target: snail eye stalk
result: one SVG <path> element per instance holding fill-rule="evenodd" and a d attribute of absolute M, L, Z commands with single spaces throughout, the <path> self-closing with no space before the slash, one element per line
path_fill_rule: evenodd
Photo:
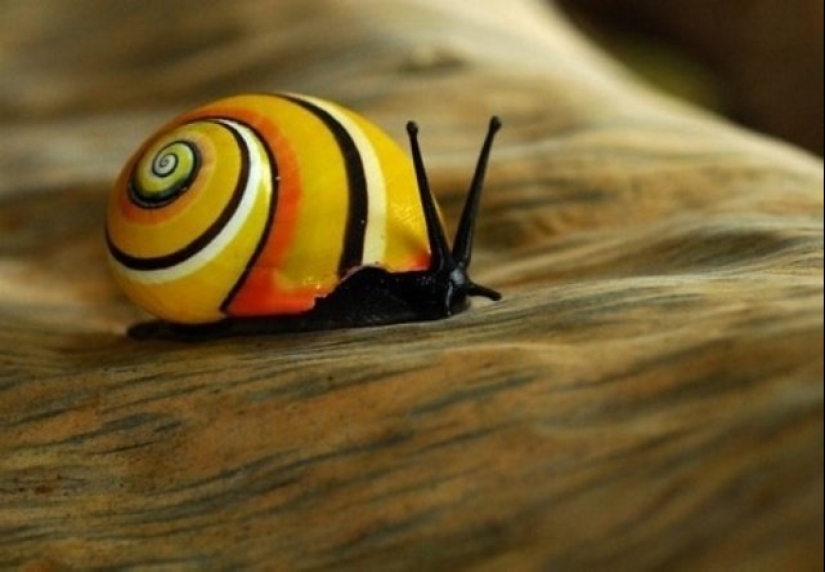
<path fill-rule="evenodd" d="M 427 232 L 431 250 L 430 271 L 452 270 L 455 266 L 444 231 L 438 216 L 437 209 L 430 188 L 418 139 L 418 125 L 411 121 L 407 125 L 407 131 L 409 135 L 413 159 Z"/>
<path fill-rule="evenodd" d="M 480 296 L 496 301 L 502 296 L 494 290 L 474 283 L 466 273 L 471 261 L 475 224 L 477 217 L 486 174 L 491 152 L 495 137 L 502 125 L 500 119 L 494 115 L 490 121 L 488 131 L 478 159 L 451 250 L 446 238 L 429 185 L 418 138 L 418 125 L 411 121 L 407 126 L 422 208 L 425 220 L 431 252 L 431 259 L 428 271 L 432 277 L 448 286 L 444 307 L 452 308 L 453 300 L 461 300 L 471 296 Z"/>
<path fill-rule="evenodd" d="M 452 257 L 457 265 L 466 270 L 469 266 L 471 261 L 473 240 L 476 221 L 483 187 L 492 147 L 495 137 L 502 125 L 500 120 L 497 116 L 493 116 L 490 121 L 488 131 L 477 164 L 473 179 L 469 189 L 453 244 Z"/>

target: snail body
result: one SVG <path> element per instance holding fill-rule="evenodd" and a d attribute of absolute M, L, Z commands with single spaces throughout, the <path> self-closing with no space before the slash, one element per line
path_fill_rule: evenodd
<path fill-rule="evenodd" d="M 244 330 L 243 323 L 254 323 L 256 329 L 305 329 L 375 324 L 443 318 L 465 308 L 468 296 L 480 294 L 497 300 L 499 294 L 472 283 L 467 277 L 473 225 L 492 140 L 499 124 L 494 117 L 482 154 L 455 244 L 462 252 L 450 252 L 424 170 L 414 123 L 408 126 L 413 152 L 413 162 L 389 136 L 358 114 L 325 100 L 298 95 L 243 95 L 220 100 L 177 117 L 148 139 L 126 164 L 111 193 L 107 211 L 106 236 L 110 265 L 116 282 L 133 302 L 164 322 L 186 328 L 221 325 L 216 331 Z"/>

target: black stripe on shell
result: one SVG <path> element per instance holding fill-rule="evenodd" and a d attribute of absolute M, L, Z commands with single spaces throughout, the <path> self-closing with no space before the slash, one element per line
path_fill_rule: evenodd
<path fill-rule="evenodd" d="M 230 125 L 219 120 L 207 119 L 228 128 L 235 139 L 240 151 L 241 165 L 237 183 L 230 200 L 212 224 L 199 236 L 182 248 L 167 255 L 147 258 L 133 256 L 121 250 L 112 242 L 108 228 L 106 230 L 106 243 L 113 258 L 126 267 L 131 269 L 145 271 L 166 269 L 184 262 L 208 246 L 219 234 L 236 212 L 242 200 L 249 176 L 250 164 L 249 152 L 240 133 Z"/>
<path fill-rule="evenodd" d="M 262 135 L 249 124 L 232 119 L 233 121 L 242 125 L 253 133 L 258 139 L 266 154 L 270 169 L 271 197 L 264 229 L 255 248 L 239 278 L 230 290 L 219 308 L 224 314 L 237 293 L 241 289 L 269 239 L 273 227 L 279 196 L 279 168 L 274 154 Z"/>
<path fill-rule="evenodd" d="M 281 96 L 305 109 L 320 119 L 333 135 L 343 157 L 346 171 L 349 197 L 349 205 L 342 251 L 338 266 L 339 276 L 343 277 L 351 270 L 361 265 L 363 258 L 368 211 L 367 181 L 364 167 L 360 152 L 355 142 L 344 126 L 325 110 L 311 102 L 294 96 Z"/>

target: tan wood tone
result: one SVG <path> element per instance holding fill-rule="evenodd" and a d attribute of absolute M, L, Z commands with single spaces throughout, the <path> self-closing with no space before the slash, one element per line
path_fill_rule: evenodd
<path fill-rule="evenodd" d="M 823 542 L 823 162 L 653 93 L 582 40 L 557 12 L 536 1 L 348 0 L 244 0 L 232 2 L 0 2 L 0 563 L 23 570 L 103 569 L 260 569 L 455 570 L 690 569 L 821 570 Z M 225 93 L 277 90 L 308 92 L 339 100 L 375 119 L 401 141 L 406 119 L 418 120 L 431 177 L 449 223 L 453 224 L 489 114 L 499 113 L 506 124 L 494 156 L 480 222 L 473 276 L 506 295 L 447 321 L 345 331 L 186 343 L 132 340 L 123 332 L 143 316 L 117 293 L 105 269 L 101 227 L 107 187 L 137 142 L 175 112 Z"/>

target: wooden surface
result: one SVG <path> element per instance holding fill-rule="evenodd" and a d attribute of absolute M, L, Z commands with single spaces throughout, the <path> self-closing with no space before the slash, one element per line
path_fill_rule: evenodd
<path fill-rule="evenodd" d="M 11 569 L 314 569 L 401 570 L 474 568 L 483 570 L 666 569 L 813 570 L 823 566 L 823 174 L 821 161 L 652 93 L 580 39 L 557 13 L 532 0 L 452 2 L 438 0 L 242 1 L 220 5 L 41 1 L 0 3 L 0 390 L 0 562 Z M 418 119 L 432 180 L 449 222 L 454 220 L 488 116 L 496 111 L 506 123 L 491 169 L 474 262 L 474 278 L 504 292 L 505 299 L 439 323 L 190 344 L 131 340 L 124 330 L 143 317 L 116 292 L 105 270 L 100 228 L 107 187 L 129 152 L 164 119 L 188 106 L 228 92 L 298 90 L 337 99 L 369 115 L 401 140 L 405 119 Z"/>

